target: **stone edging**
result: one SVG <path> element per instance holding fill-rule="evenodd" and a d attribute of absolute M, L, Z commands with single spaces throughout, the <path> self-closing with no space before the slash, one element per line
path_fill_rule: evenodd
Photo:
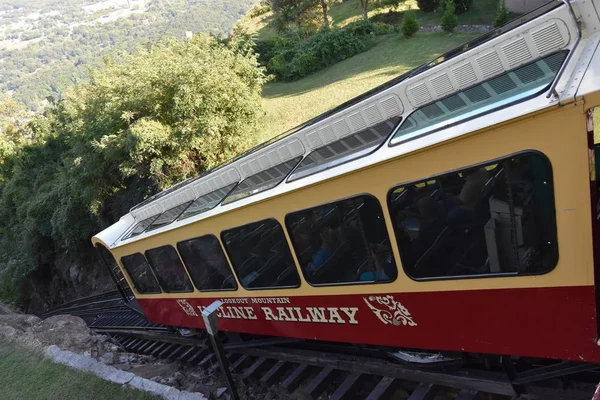
<path fill-rule="evenodd" d="M 160 396 L 167 400 L 207 400 L 207 398 L 201 394 L 184 391 L 146 379 L 137 376 L 131 372 L 123 371 L 111 366 L 106 365 L 96 360 L 89 356 L 62 350 L 57 346 L 53 345 L 47 348 L 46 352 L 46 356 L 54 362 L 68 366 L 78 370 L 90 372 L 102 379 L 114 383 L 124 385 L 147 392 L 151 394 Z"/>

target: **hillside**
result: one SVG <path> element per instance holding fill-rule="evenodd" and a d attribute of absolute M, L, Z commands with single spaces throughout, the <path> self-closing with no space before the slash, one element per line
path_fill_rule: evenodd
<path fill-rule="evenodd" d="M 263 87 L 264 116 L 261 120 L 261 130 L 255 142 L 264 141 L 297 125 L 399 75 L 428 61 L 482 34 L 482 26 L 493 25 L 496 0 L 474 0 L 471 9 L 457 17 L 460 25 L 476 25 L 476 32 L 456 32 L 450 35 L 442 32 L 420 32 L 410 39 L 405 38 L 399 30 L 405 12 L 410 9 L 414 10 L 421 26 L 428 30 L 439 23 L 442 13 L 441 8 L 434 12 L 421 12 L 415 0 L 401 2 L 397 8 L 387 6 L 371 7 L 369 14 L 370 20 L 392 25 L 396 31 L 387 35 L 377 37 L 375 47 L 294 82 L 270 82 Z M 272 39 L 281 35 L 274 27 L 274 13 L 268 12 L 254 18 L 247 14 L 238 24 L 240 29 L 250 34 L 258 41 Z M 344 27 L 353 22 L 361 20 L 362 14 L 359 0 L 329 1 L 329 16 L 332 27 Z"/>
<path fill-rule="evenodd" d="M 187 32 L 209 32 L 218 36 L 226 36 L 255 0 L 82 0 L 9 0 L 0 4 L 0 93 L 9 92 L 18 101 L 33 109 L 39 108 L 41 102 L 48 96 L 60 97 L 65 88 L 85 78 L 90 67 L 98 67 L 102 62 L 102 56 L 120 50 L 129 51 L 140 45 L 171 37 L 184 38 Z"/>

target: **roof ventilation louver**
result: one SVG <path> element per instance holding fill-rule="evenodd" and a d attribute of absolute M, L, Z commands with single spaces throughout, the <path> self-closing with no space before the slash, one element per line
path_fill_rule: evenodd
<path fill-rule="evenodd" d="M 531 59 L 532 57 L 531 53 L 525 40 L 525 38 L 521 38 L 502 47 L 504 55 L 508 61 L 510 67 L 514 67 L 519 65 Z"/>
<path fill-rule="evenodd" d="M 460 88 L 465 87 L 477 82 L 477 76 L 471 64 L 467 63 L 456 68 L 452 71 Z"/>
<path fill-rule="evenodd" d="M 429 102 L 433 99 L 425 83 L 421 83 L 408 89 L 413 98 L 416 103 L 415 105 L 418 106 Z"/>
<path fill-rule="evenodd" d="M 536 46 L 537 50 L 540 55 L 559 48 L 564 45 L 564 40 L 559 28 L 556 23 L 552 23 L 552 24 L 531 33 L 531 35 Z"/>
<path fill-rule="evenodd" d="M 445 73 L 431 79 L 430 81 L 437 96 L 439 97 L 451 92 L 455 89 L 454 88 L 447 74 Z"/>
<path fill-rule="evenodd" d="M 358 131 L 366 128 L 367 125 L 359 111 L 348 116 L 348 120 L 353 130 L 354 131 Z"/>
<path fill-rule="evenodd" d="M 364 108 L 364 112 L 366 116 L 367 120 L 370 126 L 371 125 L 379 122 L 383 119 L 379 110 L 376 104 Z"/>
<path fill-rule="evenodd" d="M 487 77 L 503 72 L 504 68 L 498 55 L 495 50 L 478 58 L 477 59 L 477 63 L 480 69 L 483 76 Z"/>
<path fill-rule="evenodd" d="M 396 96 L 390 96 L 379 103 L 385 114 L 386 118 L 389 118 L 400 115 L 404 111 L 401 103 Z"/>

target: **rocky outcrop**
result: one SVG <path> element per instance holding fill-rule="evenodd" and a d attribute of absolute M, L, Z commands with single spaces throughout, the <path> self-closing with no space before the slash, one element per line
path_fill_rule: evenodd
<path fill-rule="evenodd" d="M 48 318 L 39 322 L 31 327 L 31 334 L 44 346 L 55 345 L 64 350 L 69 350 L 78 353 L 82 353 L 91 351 L 94 341 L 87 325 L 81 318 L 69 315 L 56 315 Z"/>

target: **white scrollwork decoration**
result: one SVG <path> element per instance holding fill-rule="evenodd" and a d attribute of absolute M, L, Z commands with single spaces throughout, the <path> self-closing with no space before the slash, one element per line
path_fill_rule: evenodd
<path fill-rule="evenodd" d="M 413 321 L 413 318 L 407 308 L 402 305 L 401 303 L 396 301 L 392 295 L 380 296 L 372 295 L 368 297 L 363 297 L 363 299 L 368 306 L 381 321 L 385 324 L 392 324 L 396 326 L 404 325 L 405 326 L 417 326 L 417 323 Z M 384 306 L 384 308 L 380 308 L 377 306 Z"/>
<path fill-rule="evenodd" d="M 191 304 L 186 300 L 180 299 L 182 300 L 177 300 L 177 303 L 188 316 L 193 316 L 198 317 L 198 315 Z"/>

